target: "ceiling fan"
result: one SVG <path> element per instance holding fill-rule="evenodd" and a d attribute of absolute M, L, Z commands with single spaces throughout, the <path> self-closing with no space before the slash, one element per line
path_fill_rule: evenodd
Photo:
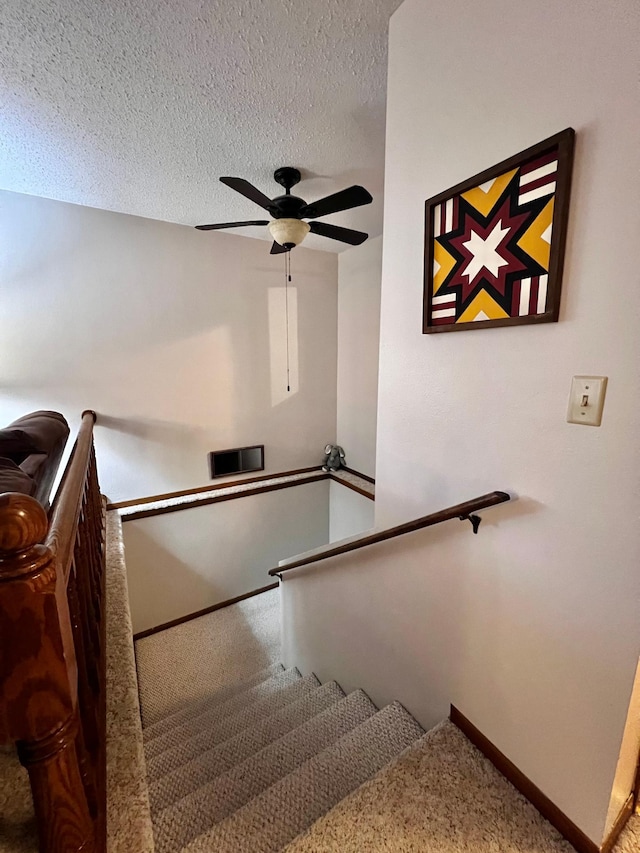
<path fill-rule="evenodd" d="M 371 203 L 372 195 L 361 186 L 355 185 L 309 204 L 303 199 L 291 194 L 291 188 L 301 181 L 300 170 L 290 167 L 281 167 L 274 172 L 274 178 L 285 190 L 285 194 L 270 199 L 245 179 L 233 177 L 221 177 L 220 181 L 268 211 L 272 219 L 215 224 L 197 225 L 196 229 L 205 231 L 252 225 L 267 225 L 274 240 L 271 249 L 271 255 L 287 252 L 301 243 L 309 232 L 354 245 L 362 244 L 368 237 L 366 233 L 330 224 L 313 221 L 309 224 L 305 219 L 314 219 Z"/>

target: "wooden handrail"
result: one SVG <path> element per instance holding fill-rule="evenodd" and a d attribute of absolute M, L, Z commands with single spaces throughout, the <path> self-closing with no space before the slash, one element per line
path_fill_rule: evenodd
<path fill-rule="evenodd" d="M 104 505 L 99 489 L 92 434 L 95 413 L 85 411 L 77 439 L 49 516 L 37 499 L 16 493 L 0 494 L 0 615 L 3 637 L 8 638 L 0 656 L 0 744 L 15 742 L 20 760 L 29 772 L 41 853 L 103 853 L 106 849 L 106 709 L 104 587 Z"/>
<path fill-rule="evenodd" d="M 86 409 L 82 415 L 81 425 L 78 432 L 77 438 L 49 514 L 50 520 L 48 533 L 45 543 L 58 558 L 64 573 L 65 580 L 67 580 L 72 559 L 77 527 L 83 501 L 84 487 L 93 446 L 93 429 L 96 419 L 96 412 Z"/>
<path fill-rule="evenodd" d="M 476 533 L 480 520 L 474 513 L 487 508 L 510 500 L 511 496 L 507 492 L 495 491 L 490 493 L 400 525 L 370 534 L 344 544 L 326 548 L 310 555 L 270 570 L 268 575 L 281 577 L 284 572 L 353 551 L 453 519 L 470 520 Z"/>

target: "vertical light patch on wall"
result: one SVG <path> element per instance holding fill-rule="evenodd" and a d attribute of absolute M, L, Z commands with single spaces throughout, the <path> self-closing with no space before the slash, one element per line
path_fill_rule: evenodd
<path fill-rule="evenodd" d="M 625 804 L 634 785 L 640 754 L 640 660 L 639 660 L 631 696 L 627 718 L 623 735 L 605 827 L 605 835 L 609 833 Z"/>
<path fill-rule="evenodd" d="M 299 391 L 298 330 L 298 313 L 297 288 L 291 286 L 285 287 L 268 288 L 269 341 L 271 386 L 271 403 L 274 408 Z"/>

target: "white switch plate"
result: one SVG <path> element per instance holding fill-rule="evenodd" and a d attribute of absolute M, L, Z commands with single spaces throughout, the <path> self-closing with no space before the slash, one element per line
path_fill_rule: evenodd
<path fill-rule="evenodd" d="M 566 422 L 594 426 L 601 426 L 602 415 L 608 378 L 603 376 L 574 376 L 572 381 Z"/>

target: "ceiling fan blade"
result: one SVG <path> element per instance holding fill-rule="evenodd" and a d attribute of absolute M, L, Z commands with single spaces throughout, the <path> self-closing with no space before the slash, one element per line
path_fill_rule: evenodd
<path fill-rule="evenodd" d="M 274 241 L 270 250 L 270 254 L 276 254 L 285 253 L 289 250 L 284 247 L 278 243 Z"/>
<path fill-rule="evenodd" d="M 346 189 L 309 204 L 302 208 L 299 214 L 301 218 L 315 218 L 365 205 L 371 203 L 373 199 L 370 193 L 360 185 L 355 185 Z"/>
<path fill-rule="evenodd" d="M 341 227 L 326 223 L 314 222 L 309 224 L 311 233 L 337 240 L 353 245 L 360 245 L 368 238 L 368 234 L 358 231 Z"/>
<path fill-rule="evenodd" d="M 271 212 L 273 207 L 272 200 L 270 199 L 245 179 L 233 177 L 220 177 L 220 181 L 268 211 Z"/>
<path fill-rule="evenodd" d="M 229 223 L 213 224 L 209 224 L 194 226 L 198 230 L 207 231 L 212 230 L 229 228 L 247 226 L 268 225 L 270 221 L 264 220 L 256 220 L 252 221 L 236 222 Z"/>

